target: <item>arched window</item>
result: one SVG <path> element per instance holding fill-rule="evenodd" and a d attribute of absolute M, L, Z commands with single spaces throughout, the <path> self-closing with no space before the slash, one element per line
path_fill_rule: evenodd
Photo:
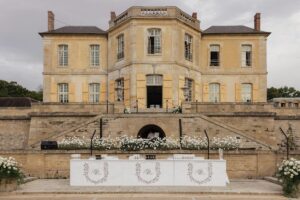
<path fill-rule="evenodd" d="M 209 98 L 210 102 L 219 102 L 220 100 L 220 84 L 218 83 L 213 83 L 209 84 Z"/>
<path fill-rule="evenodd" d="M 241 93 L 242 97 L 241 98 L 243 102 L 252 102 L 252 84 L 250 83 L 244 83 L 242 84 Z"/>
<path fill-rule="evenodd" d="M 157 54 L 161 53 L 161 29 L 155 28 L 151 28 L 153 29 L 148 29 L 148 54 Z"/>

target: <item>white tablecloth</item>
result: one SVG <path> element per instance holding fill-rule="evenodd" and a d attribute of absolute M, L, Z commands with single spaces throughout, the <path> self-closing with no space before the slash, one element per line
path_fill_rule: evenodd
<path fill-rule="evenodd" d="M 229 182 L 226 171 L 226 160 L 195 160 L 197 159 L 183 160 L 97 160 L 75 159 L 71 159 L 70 164 L 70 182 L 71 186 L 225 186 Z"/>

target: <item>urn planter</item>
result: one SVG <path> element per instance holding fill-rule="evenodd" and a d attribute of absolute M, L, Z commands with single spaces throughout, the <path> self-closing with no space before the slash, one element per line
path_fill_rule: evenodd
<path fill-rule="evenodd" d="M 0 192 L 10 192 L 16 190 L 18 186 L 18 182 L 17 179 L 11 178 L 2 178 L 0 181 Z"/>

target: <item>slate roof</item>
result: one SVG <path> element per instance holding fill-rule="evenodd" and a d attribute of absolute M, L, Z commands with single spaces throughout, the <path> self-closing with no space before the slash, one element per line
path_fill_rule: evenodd
<path fill-rule="evenodd" d="M 31 103 L 33 102 L 37 102 L 39 101 L 26 97 L 0 97 L 0 107 L 31 107 Z"/>
<path fill-rule="evenodd" d="M 42 37 L 44 35 L 61 34 L 84 34 L 101 35 L 106 35 L 107 33 L 101 29 L 95 26 L 66 26 L 59 28 L 52 31 L 45 32 L 39 33 Z"/>
<path fill-rule="evenodd" d="M 258 31 L 252 28 L 245 26 L 240 25 L 238 26 L 212 26 L 202 32 L 203 35 L 223 34 L 262 34 L 269 35 L 270 33 L 271 32 L 259 31 Z"/>

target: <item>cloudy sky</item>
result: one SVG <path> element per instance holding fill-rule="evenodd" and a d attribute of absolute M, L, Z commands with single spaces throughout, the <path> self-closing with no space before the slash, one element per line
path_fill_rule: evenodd
<path fill-rule="evenodd" d="M 42 49 L 42 42 L 38 32 L 46 31 L 47 27 L 47 11 L 52 10 L 55 14 L 56 20 L 56 28 L 66 25 L 95 25 L 105 30 L 108 28 L 108 22 L 110 15 L 110 11 L 114 11 L 118 14 L 131 6 L 138 5 L 155 5 L 153 6 L 173 5 L 177 6 L 188 13 L 198 12 L 198 17 L 201 21 L 201 28 L 205 29 L 212 25 L 245 25 L 253 27 L 253 17 L 256 12 L 262 12 L 262 30 L 273 32 L 268 39 L 268 87 L 273 86 L 278 87 L 286 85 L 295 87 L 300 90 L 300 0 L 186 0 L 95 0 L 0 0 L 0 78 L 9 81 L 16 81 L 21 84 L 30 89 L 36 89 L 42 85 L 42 62 L 43 58 Z"/>

